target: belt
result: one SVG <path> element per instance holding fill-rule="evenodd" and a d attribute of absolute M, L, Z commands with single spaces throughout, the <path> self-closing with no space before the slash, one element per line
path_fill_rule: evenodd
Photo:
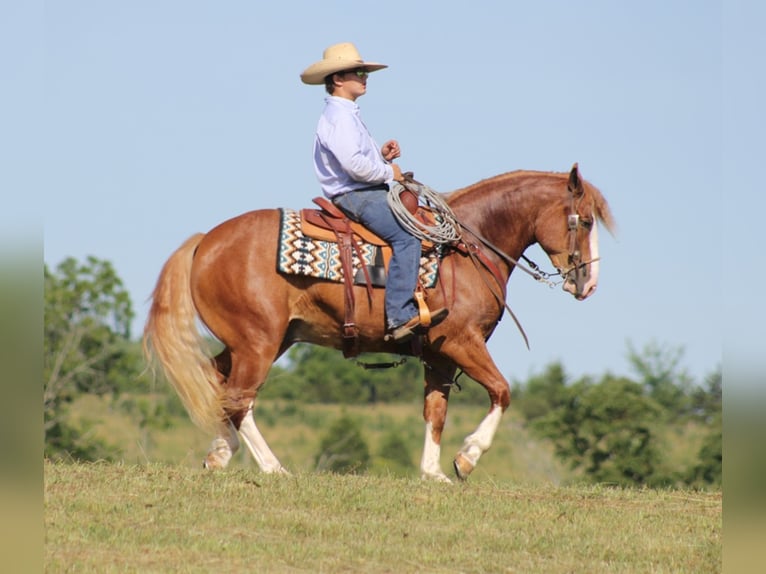
<path fill-rule="evenodd" d="M 377 191 L 375 190 L 389 191 L 389 187 L 387 183 L 382 183 L 356 189 L 351 190 L 337 194 L 330 198 L 330 201 L 334 204 L 336 204 L 336 200 L 345 195 L 349 193 L 359 192 L 366 191 Z"/>
<path fill-rule="evenodd" d="M 382 183 L 351 190 L 351 192 L 366 191 L 383 190 L 388 191 L 389 187 L 387 183 Z"/>

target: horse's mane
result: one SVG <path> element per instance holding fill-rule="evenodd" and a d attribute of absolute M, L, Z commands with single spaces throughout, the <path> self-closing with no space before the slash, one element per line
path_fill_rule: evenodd
<path fill-rule="evenodd" d="M 449 203 L 459 203 L 466 196 L 475 196 L 475 194 L 488 195 L 495 193 L 499 190 L 507 190 L 519 192 L 523 189 L 531 186 L 535 188 L 534 192 L 550 192 L 551 186 L 546 184 L 552 180 L 566 189 L 569 176 L 569 172 L 549 172 L 526 170 L 516 170 L 488 178 L 477 182 L 471 185 L 446 194 Z M 597 187 L 586 180 L 581 179 L 586 198 L 590 198 L 596 217 L 613 236 L 616 232 L 616 225 L 607 201 Z"/>

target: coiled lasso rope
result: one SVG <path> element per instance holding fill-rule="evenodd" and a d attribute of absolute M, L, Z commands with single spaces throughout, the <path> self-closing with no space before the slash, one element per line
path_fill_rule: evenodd
<path fill-rule="evenodd" d="M 412 235 L 440 246 L 446 244 L 455 244 L 463 242 L 462 235 L 463 226 L 458 222 L 454 214 L 442 196 L 428 186 L 413 179 L 410 172 L 405 174 L 404 184 L 395 183 L 387 197 L 388 203 L 397 219 Z M 431 208 L 435 215 L 436 224 L 432 226 L 423 223 L 413 216 L 407 209 L 400 198 L 400 193 L 405 189 L 411 191 Z M 497 300 L 509 313 L 519 330 L 528 349 L 529 345 L 528 338 L 516 316 L 508 305 L 502 290 L 498 291 L 483 273 L 482 278 L 492 294 Z M 465 227 L 466 231 L 477 238 L 480 242 L 507 261 L 531 274 L 537 279 L 541 275 L 528 269 L 493 245 L 472 229 Z M 482 265 L 478 255 L 468 248 L 468 254 L 476 268 L 480 269 Z M 485 262 L 484 268 L 489 269 Z"/>
<path fill-rule="evenodd" d="M 435 244 L 453 244 L 462 241 L 462 230 L 452 211 L 445 201 L 443 196 L 428 186 L 416 181 L 408 173 L 404 183 L 395 183 L 387 197 L 390 208 L 403 227 L 414 236 L 422 240 L 429 241 Z M 427 225 L 412 215 L 401 201 L 400 194 L 405 189 L 411 191 L 431 209 L 435 215 L 435 225 Z"/>

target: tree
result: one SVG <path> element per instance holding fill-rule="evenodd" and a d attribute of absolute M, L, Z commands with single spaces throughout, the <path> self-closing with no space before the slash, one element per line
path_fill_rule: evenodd
<path fill-rule="evenodd" d="M 532 377 L 527 381 L 526 385 L 517 392 L 517 403 L 526 421 L 530 422 L 543 416 L 562 405 L 566 401 L 567 393 L 566 389 L 567 377 L 562 364 L 557 361 L 547 366 L 543 373 Z"/>
<path fill-rule="evenodd" d="M 722 460 L 723 456 L 722 449 L 722 415 L 720 414 L 710 422 L 711 430 L 708 432 L 698 453 L 698 461 L 689 472 L 686 482 L 691 485 L 700 486 L 706 485 L 721 486 L 723 481 Z"/>
<path fill-rule="evenodd" d="M 382 402 L 407 402 L 419 399 L 422 395 L 423 370 L 418 360 L 409 360 L 396 368 L 378 369 L 362 369 L 356 361 L 371 363 L 396 361 L 398 357 L 380 353 L 364 355 L 353 361 L 344 359 L 339 351 L 314 345 L 303 344 L 292 347 L 288 354 L 291 363 L 287 370 L 289 374 L 279 370 L 273 370 L 270 377 L 279 389 L 267 390 L 270 396 L 279 396 L 283 398 L 299 397 L 303 400 L 324 403 L 359 404 Z"/>
<path fill-rule="evenodd" d="M 688 374 L 679 367 L 684 351 L 682 347 L 663 347 L 654 341 L 646 344 L 640 353 L 635 350 L 629 342 L 628 346 L 629 350 L 628 358 L 634 370 L 638 375 L 642 384 L 646 387 L 649 396 L 664 408 L 671 420 L 689 413 L 689 395 L 691 387 L 691 380 Z"/>
<path fill-rule="evenodd" d="M 74 427 L 67 420 L 68 405 L 81 393 L 94 393 L 100 395 L 115 393 L 126 380 L 137 377 L 141 368 L 130 342 L 130 324 L 134 315 L 128 294 L 110 262 L 89 256 L 84 264 L 72 258 L 66 259 L 52 272 L 44 265 L 44 326 L 43 391 L 45 454 L 51 457 L 67 455 L 87 459 L 108 457 L 109 449 L 104 443 L 86 439 L 82 430 Z"/>
<path fill-rule="evenodd" d="M 321 440 L 320 451 L 316 457 L 316 469 L 322 471 L 328 471 L 341 474 L 362 474 L 366 472 L 370 462 L 370 455 L 369 448 L 362 435 L 359 424 L 349 416 L 343 414 L 328 430 Z"/>
<path fill-rule="evenodd" d="M 659 456 L 650 424 L 661 412 L 655 402 L 644 395 L 642 385 L 626 379 L 606 375 L 597 385 L 585 378 L 566 388 L 562 404 L 533 423 L 533 427 L 553 441 L 558 456 L 569 462 L 572 467 L 582 469 L 592 481 L 622 484 L 652 484 L 661 479 L 654 474 Z"/>
<path fill-rule="evenodd" d="M 378 452 L 378 458 L 379 462 L 378 466 L 385 467 L 388 471 L 398 475 L 405 475 L 413 469 L 411 453 L 406 441 L 398 428 L 394 427 L 389 429 L 383 437 Z"/>
<path fill-rule="evenodd" d="M 297 344 L 288 351 L 289 364 L 285 366 L 274 365 L 271 370 L 262 396 L 273 398 L 296 399 L 309 402 L 344 404 L 402 403 L 419 402 L 423 396 L 423 366 L 419 360 L 411 357 L 400 363 L 401 357 L 385 353 L 368 353 L 351 360 L 345 359 L 338 350 L 308 344 Z M 485 388 L 458 371 L 458 381 L 451 396 L 455 401 L 474 404 L 486 404 L 488 400 Z M 360 364 L 395 364 L 390 368 L 361 368 Z"/>
<path fill-rule="evenodd" d="M 691 395 L 691 406 L 694 417 L 705 423 L 709 423 L 722 414 L 722 371 L 720 365 L 715 371 L 706 377 L 704 387 L 699 387 L 694 390 Z"/>
<path fill-rule="evenodd" d="M 718 486 L 722 485 L 723 476 L 722 467 L 722 428 L 723 424 L 722 401 L 722 371 L 719 366 L 715 371 L 706 377 L 705 387 L 697 388 L 692 394 L 691 398 L 693 414 L 708 430 L 702 445 L 699 451 L 697 464 L 692 468 L 686 482 L 693 485 L 711 485 Z"/>

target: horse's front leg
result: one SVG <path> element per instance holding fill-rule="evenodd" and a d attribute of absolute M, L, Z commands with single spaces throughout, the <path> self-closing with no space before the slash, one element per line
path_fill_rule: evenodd
<path fill-rule="evenodd" d="M 510 386 L 497 368 L 489 354 L 482 336 L 476 333 L 474 337 L 467 337 L 458 345 L 444 346 L 441 351 L 460 366 L 466 374 L 484 386 L 490 398 L 490 409 L 475 431 L 465 438 L 463 445 L 456 455 L 452 465 L 459 479 L 466 479 L 475 468 L 480 458 L 491 446 L 503 414 L 510 404 Z"/>
<path fill-rule="evenodd" d="M 456 455 L 453 464 L 456 475 L 462 480 L 466 479 L 476 466 L 480 457 L 491 447 L 492 443 L 504 410 L 502 406 L 493 403 L 489 412 L 481 422 L 475 431 L 465 439 L 462 447 Z"/>
<path fill-rule="evenodd" d="M 452 482 L 442 470 L 440 464 L 441 448 L 441 439 L 446 419 L 450 388 L 449 383 L 455 371 L 454 367 L 446 368 L 438 364 L 431 364 L 426 370 L 425 377 L 424 415 L 425 424 L 425 439 L 420 468 L 422 479 L 444 482 Z"/>

